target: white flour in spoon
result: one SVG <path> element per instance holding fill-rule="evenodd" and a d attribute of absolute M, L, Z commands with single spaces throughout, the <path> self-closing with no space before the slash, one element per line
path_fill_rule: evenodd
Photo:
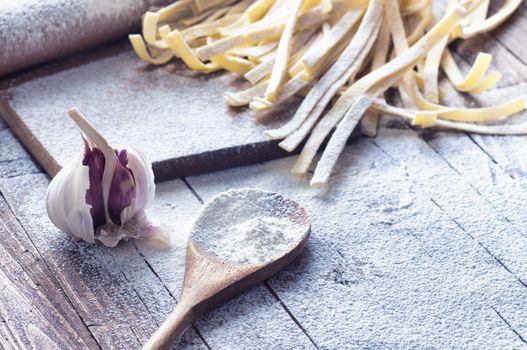
<path fill-rule="evenodd" d="M 259 264 L 268 262 L 278 258 L 295 247 L 305 236 L 309 224 L 305 222 L 295 222 L 291 217 L 299 217 L 300 208 L 291 205 L 291 201 L 272 193 L 265 192 L 262 197 L 262 192 L 249 189 L 227 191 L 212 199 L 206 206 L 200 218 L 193 227 L 192 239 L 207 251 L 222 260 L 246 264 Z"/>
<path fill-rule="evenodd" d="M 210 246 L 208 250 L 223 260 L 252 264 L 259 263 L 263 263 L 274 259 L 276 255 L 286 251 L 291 244 L 297 242 L 298 233 L 297 235 L 298 225 L 293 223 L 286 219 L 267 217 L 257 217 L 233 226 L 229 229 L 219 232 L 215 244 Z"/>

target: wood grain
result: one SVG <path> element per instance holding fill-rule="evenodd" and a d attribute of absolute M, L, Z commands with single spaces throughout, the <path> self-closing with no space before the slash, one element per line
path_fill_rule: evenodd
<path fill-rule="evenodd" d="M 193 239 L 192 233 L 186 251 L 185 275 L 181 294 L 176 306 L 160 327 L 152 336 L 143 348 L 151 350 L 169 349 L 189 325 L 194 321 L 205 311 L 218 306 L 221 302 L 231 299 L 236 296 L 267 279 L 281 270 L 299 256 L 307 244 L 309 236 L 309 219 L 304 211 L 296 202 L 291 203 L 290 214 L 297 225 L 304 225 L 303 239 L 299 239 L 291 249 L 275 260 L 260 264 L 245 265 L 223 261 L 213 256 L 203 247 Z M 283 205 L 276 201 L 276 205 Z M 266 203 L 270 205 L 275 203 Z"/>
<path fill-rule="evenodd" d="M 280 160 L 257 166 L 190 178 L 189 182 L 201 198 L 206 199 L 218 192 L 230 188 L 251 186 L 278 191 L 297 200 L 305 206 L 313 221 L 310 244 L 301 259 L 269 281 L 271 287 L 303 328 L 320 348 L 373 347 L 415 348 L 460 346 L 469 348 L 524 347 L 524 343 L 493 310 L 497 309 L 524 338 L 525 331 L 519 321 L 526 308 L 523 298 L 525 287 L 484 248 L 432 201 L 429 193 L 414 181 L 414 168 L 406 168 L 390 158 L 370 140 L 361 140 L 353 143 L 342 157 L 328 192 L 318 192 L 306 189 L 306 181 L 287 174 L 294 159 Z M 410 147 L 413 139 L 422 143 L 420 139 L 409 136 L 390 139 L 390 146 Z M 503 226 L 499 221 L 493 223 L 495 229 Z M 440 331 L 435 323 L 442 319 Z M 387 139 L 386 132 L 378 138 Z M 413 151 L 407 158 L 416 157 Z M 433 163 L 433 158 L 423 168 Z"/>
<path fill-rule="evenodd" d="M 8 178 L 26 174 L 42 172 L 41 171 L 40 167 L 33 161 L 28 153 L 24 150 L 22 146 L 9 129 L 1 129 L 0 125 L 0 178 Z"/>
<path fill-rule="evenodd" d="M 166 304 L 167 310 L 173 299 L 158 281 L 141 255 L 131 243 L 123 245 L 114 251 L 78 242 L 74 242 L 67 236 L 57 231 L 48 221 L 42 203 L 48 180 L 44 175 L 27 175 L 5 180 L 0 184 L 1 190 L 19 219 L 25 225 L 25 229 L 74 307 L 101 347 L 106 348 L 138 348 L 156 328 L 156 313 L 148 310 L 150 300 L 142 297 L 142 293 L 156 293 L 158 308 Z M 189 341 L 183 341 L 183 345 L 188 342 L 191 347 L 197 342 L 193 339 L 196 335 L 189 332 Z"/>
<path fill-rule="evenodd" d="M 11 211 L 4 199 L 0 195 L 0 240 L 2 244 L 0 248 L 0 297 L 3 303 L 0 308 L 1 328 L 2 339 L 13 346 L 41 348 L 94 348 L 99 347 L 87 327 L 82 321 L 58 284 L 52 273 Z"/>
<path fill-rule="evenodd" d="M 226 302 L 219 307 L 204 314 L 195 324 L 208 346 L 214 349 L 237 349 L 258 348 L 283 349 L 295 344 L 300 348 L 309 349 L 314 347 L 309 339 L 290 317 L 279 300 L 272 295 L 264 284 L 260 284 L 232 300 Z M 183 281 L 185 256 L 188 235 L 195 216 L 201 210 L 201 203 L 187 188 L 182 181 L 170 181 L 158 184 L 156 192 L 156 200 L 151 211 L 157 219 L 170 223 L 170 228 L 174 233 L 171 250 L 163 252 L 149 246 L 144 242 L 137 242 L 137 247 L 145 257 L 162 284 L 176 297 L 180 294 Z M 168 315 L 169 309 L 162 315 L 164 319 Z"/>
<path fill-rule="evenodd" d="M 48 180 L 44 175 L 24 175 L 40 171 L 0 121 L 0 178 L 0 190 L 12 208 L 0 197 L 0 258 L 0 347 L 8 348 L 50 345 L 49 341 L 63 345 L 80 344 L 87 348 L 108 347 L 137 348 L 171 309 L 182 279 L 180 245 L 187 241 L 183 232 L 200 206 L 199 201 L 227 188 L 253 185 L 280 191 L 304 202 L 314 219 L 313 240 L 300 260 L 266 283 L 204 315 L 191 330 L 180 345 L 184 348 L 214 349 L 261 348 L 433 347 L 464 346 L 468 348 L 524 348 L 527 334 L 525 296 L 525 216 L 522 209 L 526 190 L 527 162 L 524 137 L 499 137 L 386 129 L 374 141 L 362 140 L 352 144 L 332 178 L 333 190 L 325 194 L 306 190 L 306 181 L 288 175 L 293 159 L 289 159 L 187 179 L 199 196 L 194 199 L 181 180 L 159 184 L 155 215 L 173 219 L 179 242 L 169 254 L 142 243 L 124 245 L 110 252 L 71 241 L 55 230 L 43 216 L 42 195 Z M 501 34 L 523 25 L 523 12 L 507 27 L 477 40 L 455 45 L 457 56 L 465 70 L 479 49 L 494 54 L 493 66 L 506 74 L 496 95 L 484 95 L 476 99 L 450 95 L 452 104 L 484 104 L 499 98 L 516 95 L 524 89 L 527 75 L 522 45 L 512 44 L 507 39 L 521 40 L 522 36 Z M 81 337 L 70 334 L 80 319 L 86 326 Z M 75 68 L 75 62 L 50 74 Z M 399 122 L 389 122 L 390 127 L 405 127 Z M 56 323 L 66 328 L 57 333 Z"/>
<path fill-rule="evenodd" d="M 501 43 L 516 57 L 525 64 L 527 65 L 527 48 L 525 45 L 525 39 L 527 36 L 527 23 L 526 19 L 527 15 L 527 3 L 523 2 L 518 9 L 507 22 L 506 25 L 499 27 L 490 34 Z M 491 4 L 491 9 L 496 10 L 504 1 L 493 1 Z"/>
<path fill-rule="evenodd" d="M 37 247 L 77 312 L 87 325 L 101 347 L 136 348 L 143 344 L 169 312 L 175 301 L 173 297 L 179 294 L 183 269 L 181 244 L 186 245 L 185 231 L 201 205 L 180 180 L 159 185 L 158 199 L 152 210 L 158 220 L 169 222 L 174 231 L 174 247 L 170 250 L 161 250 L 142 242 L 130 242 L 111 249 L 77 242 L 55 229 L 48 220 L 41 205 L 48 181 L 45 176 L 37 174 L 20 176 L 0 181 L 0 189 Z M 243 349 L 248 347 L 283 348 L 293 343 L 304 348 L 312 348 L 310 341 L 289 316 L 282 306 L 262 284 L 247 293 L 204 316 L 196 325 L 204 340 L 192 329 L 185 334 L 179 345 L 182 348 L 203 348 L 210 344 L 217 348 Z"/>

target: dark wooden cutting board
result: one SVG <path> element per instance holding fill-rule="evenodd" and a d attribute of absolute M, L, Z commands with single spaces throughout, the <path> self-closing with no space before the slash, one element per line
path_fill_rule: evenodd
<path fill-rule="evenodd" d="M 146 152 L 152 159 L 157 182 L 164 180 L 274 159 L 288 154 L 263 135 L 263 130 L 280 124 L 290 117 L 295 108 L 280 108 L 264 126 L 256 122 L 254 111 L 242 108 L 233 109 L 226 106 L 223 100 L 223 92 L 243 89 L 245 82 L 229 73 L 215 73 L 211 75 L 204 75 L 188 70 L 179 60 L 160 67 L 153 66 L 138 60 L 127 41 L 120 41 L 76 56 L 5 78 L 0 84 L 0 113 L 40 164 L 52 176 L 74 155 L 84 148 L 78 132 L 66 113 L 67 109 L 77 106 L 106 137 L 114 148 L 122 148 L 132 145 Z"/>

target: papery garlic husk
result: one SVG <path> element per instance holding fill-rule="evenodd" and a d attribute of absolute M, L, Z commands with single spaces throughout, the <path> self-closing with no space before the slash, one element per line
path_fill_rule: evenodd
<path fill-rule="evenodd" d="M 154 238 L 168 243 L 168 238 L 162 228 L 149 221 L 144 210 L 154 198 L 155 190 L 154 176 L 151 163 L 145 154 L 135 149 L 116 150 L 110 147 L 105 140 L 97 131 L 75 108 L 68 112 L 81 131 L 85 142 L 85 151 L 77 156 L 65 165 L 52 180 L 48 188 L 46 199 L 46 209 L 51 221 L 61 230 L 75 237 L 91 243 L 97 240 L 107 246 L 114 247 L 120 240 L 132 238 Z"/>

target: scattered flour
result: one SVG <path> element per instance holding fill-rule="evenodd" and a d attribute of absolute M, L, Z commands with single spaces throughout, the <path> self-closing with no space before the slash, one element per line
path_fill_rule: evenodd
<path fill-rule="evenodd" d="M 222 260 L 246 264 L 259 264 L 273 261 L 292 249 L 302 240 L 309 231 L 309 222 L 304 211 L 294 202 L 272 193 L 249 189 L 232 190 L 219 194 L 206 204 L 201 215 L 196 222 L 190 237 L 209 252 Z"/>

